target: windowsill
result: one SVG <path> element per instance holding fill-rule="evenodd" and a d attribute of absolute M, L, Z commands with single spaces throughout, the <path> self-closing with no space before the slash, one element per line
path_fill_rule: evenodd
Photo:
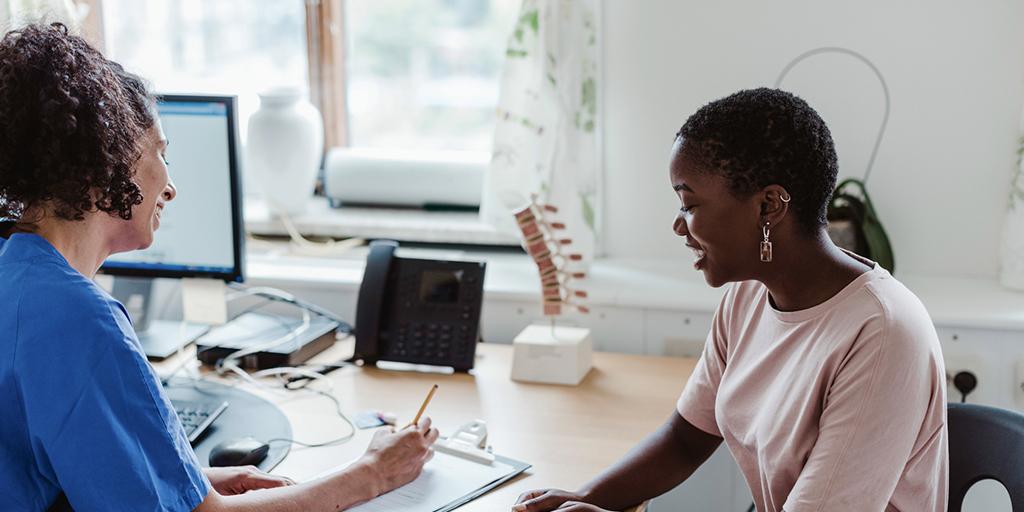
<path fill-rule="evenodd" d="M 306 212 L 291 219 L 296 228 L 305 236 L 340 238 L 394 239 L 411 242 L 519 246 L 519 239 L 496 231 L 492 226 L 482 222 L 476 212 L 454 212 L 364 207 L 350 207 L 334 208 L 329 205 L 327 199 L 322 197 L 312 197 L 309 202 Z M 265 203 L 261 199 L 246 197 L 244 215 L 247 232 L 256 235 L 287 236 L 287 232 L 282 222 L 272 216 Z"/>
<path fill-rule="evenodd" d="M 599 259 L 593 263 L 589 277 L 580 282 L 580 288 L 588 292 L 587 304 L 596 307 L 649 309 L 699 313 L 713 313 L 720 301 L 725 288 L 712 289 L 684 262 L 660 259 L 631 260 L 623 259 Z M 914 275 L 899 275 L 899 279 L 922 300 L 937 326 L 997 330 L 1024 331 L 1024 293 L 1002 288 L 994 278 L 972 278 Z M 367 249 L 361 246 L 333 259 L 289 254 L 286 243 L 262 243 L 249 249 L 246 280 L 258 284 L 356 291 L 361 281 Z M 540 301 L 539 281 L 534 264 L 526 255 L 462 250 L 401 248 L 399 253 L 410 257 L 484 260 L 488 264 L 485 283 L 485 293 L 488 300 L 530 303 Z"/>

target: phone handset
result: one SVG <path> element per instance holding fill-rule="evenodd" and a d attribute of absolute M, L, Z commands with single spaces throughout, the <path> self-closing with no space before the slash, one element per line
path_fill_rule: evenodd
<path fill-rule="evenodd" d="M 381 329 L 382 317 L 385 313 L 384 309 L 386 305 L 388 276 L 391 269 L 398 243 L 390 240 L 379 240 L 371 243 L 363 277 L 358 294 L 355 331 L 356 345 L 353 360 L 362 360 L 368 363 L 373 362 L 379 357 L 379 337 Z"/>

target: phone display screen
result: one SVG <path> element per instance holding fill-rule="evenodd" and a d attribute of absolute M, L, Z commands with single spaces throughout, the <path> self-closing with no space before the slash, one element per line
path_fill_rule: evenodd
<path fill-rule="evenodd" d="M 449 304 L 458 302 L 459 296 L 459 291 L 463 275 L 463 271 L 430 270 L 422 273 L 420 284 L 420 301 L 428 303 Z"/>

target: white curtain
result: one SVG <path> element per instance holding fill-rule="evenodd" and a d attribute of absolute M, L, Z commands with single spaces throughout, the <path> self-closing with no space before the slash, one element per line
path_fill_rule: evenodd
<path fill-rule="evenodd" d="M 536 194 L 540 201 L 559 207 L 559 212 L 550 219 L 566 223 L 565 235 L 573 240 L 569 251 L 583 255 L 586 267 L 594 256 L 599 219 L 600 165 L 597 141 L 599 127 L 598 94 L 598 53 L 597 0 L 525 0 L 508 46 L 497 113 L 498 117 L 491 164 L 485 179 L 480 212 L 483 220 L 510 234 L 519 234 L 511 211 L 528 203 L 532 194 Z"/>
<path fill-rule="evenodd" d="M 1024 291 L 1024 135 L 1018 139 L 1017 162 L 1010 188 L 1009 207 L 1004 221 L 1001 254 L 1000 283 L 1006 287 Z M 1024 116 L 1022 116 L 1020 133 L 1024 134 Z"/>

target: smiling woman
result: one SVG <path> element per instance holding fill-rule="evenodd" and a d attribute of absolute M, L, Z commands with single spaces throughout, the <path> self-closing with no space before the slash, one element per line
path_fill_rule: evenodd
<path fill-rule="evenodd" d="M 164 208 L 177 195 L 163 158 L 167 145 L 144 82 L 107 59 L 62 25 L 30 25 L 0 38 L 0 217 L 0 285 L 5 295 L 0 308 L 0 403 L 11 404 L 0 427 L 0 491 L 5 509 L 32 510 L 338 510 L 414 480 L 431 454 L 429 448 L 438 435 L 428 419 L 399 433 L 380 430 L 362 459 L 345 469 L 311 484 L 291 486 L 291 480 L 246 468 L 205 470 L 201 468 L 154 372 L 147 364 L 124 307 L 91 280 L 109 255 L 151 245 Z M 258 494 L 245 491 L 274 488 Z M 102 471 L 91 470 L 102 462 Z"/>
<path fill-rule="evenodd" d="M 672 228 L 696 254 L 694 264 L 713 288 L 731 283 L 714 317 L 704 351 L 669 420 L 617 464 L 574 493 L 548 488 L 525 493 L 513 510 L 531 512 L 617 510 L 661 494 L 681 483 L 724 441 L 743 472 L 759 511 L 800 510 L 858 511 L 867 510 L 944 511 L 948 476 L 945 415 L 945 375 L 939 343 L 927 311 L 913 294 L 876 263 L 837 248 L 826 235 L 824 212 L 837 173 L 836 156 L 830 132 L 818 114 L 803 100 L 781 90 L 757 89 L 742 91 L 702 107 L 688 119 L 676 136 L 669 165 L 669 179 L 682 204 Z"/>

